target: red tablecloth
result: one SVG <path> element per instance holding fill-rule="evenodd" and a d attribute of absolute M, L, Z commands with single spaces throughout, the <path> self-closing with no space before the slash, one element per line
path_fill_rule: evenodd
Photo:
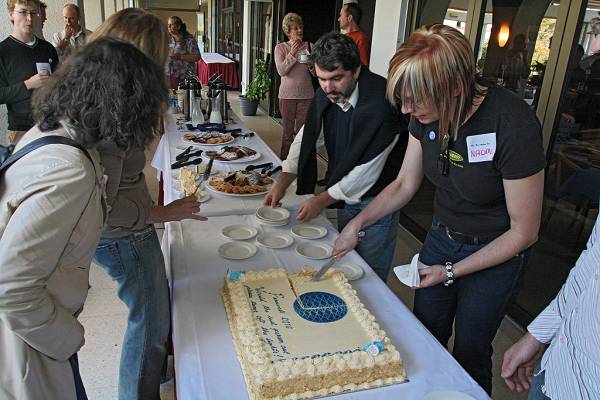
<path fill-rule="evenodd" d="M 239 89 L 239 81 L 237 73 L 236 63 L 233 62 L 229 63 L 207 63 L 201 59 L 197 63 L 197 70 L 199 78 L 203 86 L 206 86 L 210 77 L 215 73 L 222 74 L 223 80 L 231 89 Z"/>

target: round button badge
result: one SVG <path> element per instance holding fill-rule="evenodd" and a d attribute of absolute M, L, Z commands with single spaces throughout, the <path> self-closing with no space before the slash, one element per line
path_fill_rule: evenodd
<path fill-rule="evenodd" d="M 430 131 L 428 136 L 431 141 L 435 140 L 436 136 L 436 133 L 434 131 Z"/>

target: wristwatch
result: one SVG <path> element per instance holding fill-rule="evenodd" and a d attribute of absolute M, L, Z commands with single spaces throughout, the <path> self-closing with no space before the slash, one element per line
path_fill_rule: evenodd
<path fill-rule="evenodd" d="M 454 282 L 454 278 L 453 263 L 448 261 L 445 264 L 444 268 L 447 278 L 447 280 L 442 284 L 447 287 L 453 284 Z"/>

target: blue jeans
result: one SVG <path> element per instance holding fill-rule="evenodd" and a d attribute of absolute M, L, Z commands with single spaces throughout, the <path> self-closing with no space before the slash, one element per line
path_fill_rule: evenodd
<path fill-rule="evenodd" d="M 391 264 L 393 260 L 399 220 L 399 211 L 386 215 L 365 229 L 365 236 L 355 249 L 385 283 Z M 356 204 L 350 205 L 346 204 L 344 209 L 339 209 L 337 214 L 338 224 L 338 230 L 340 231 L 357 215 L 366 208 L 373 198 L 367 198 Z"/>
<path fill-rule="evenodd" d="M 491 395 L 492 383 L 492 342 L 508 306 L 513 301 L 521 286 L 524 269 L 530 250 L 525 250 L 502 264 L 455 279 L 454 284 L 447 287 L 442 284 L 416 290 L 414 302 L 414 313 L 417 317 L 445 348 L 452 333 L 453 322 L 455 331 L 453 355 L 460 364 L 487 393 Z M 438 226 L 438 222 L 434 217 L 434 221 L 420 252 L 420 261 L 427 265 L 444 264 L 448 261 L 456 263 L 482 248 L 486 244 L 462 244 L 448 237 L 445 230 Z"/>
<path fill-rule="evenodd" d="M 156 232 L 152 225 L 145 229 L 121 238 L 101 239 L 95 253 L 94 261 L 108 272 L 111 278 L 118 283 L 118 296 L 127 306 L 129 311 L 127 328 L 125 334 L 121 355 L 119 375 L 119 400 L 141 399 L 146 400 L 159 399 L 161 373 L 166 354 L 166 342 L 170 326 L 169 299 L 164 260 Z"/>
<path fill-rule="evenodd" d="M 552 400 L 542 392 L 542 387 L 545 382 L 545 371 L 540 373 L 540 365 L 539 362 L 534 371 L 533 379 L 531 383 L 528 395 L 528 400 Z"/>

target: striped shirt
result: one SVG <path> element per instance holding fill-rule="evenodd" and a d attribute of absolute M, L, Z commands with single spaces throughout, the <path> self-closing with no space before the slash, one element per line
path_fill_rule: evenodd
<path fill-rule="evenodd" d="M 528 331 L 540 342 L 550 344 L 542 359 L 540 371 L 545 371 L 545 383 L 542 391 L 553 400 L 568 399 L 600 399 L 600 215 L 596 222 L 586 248 L 581 254 L 565 283 L 558 294 L 548 306 L 528 327 Z"/>

